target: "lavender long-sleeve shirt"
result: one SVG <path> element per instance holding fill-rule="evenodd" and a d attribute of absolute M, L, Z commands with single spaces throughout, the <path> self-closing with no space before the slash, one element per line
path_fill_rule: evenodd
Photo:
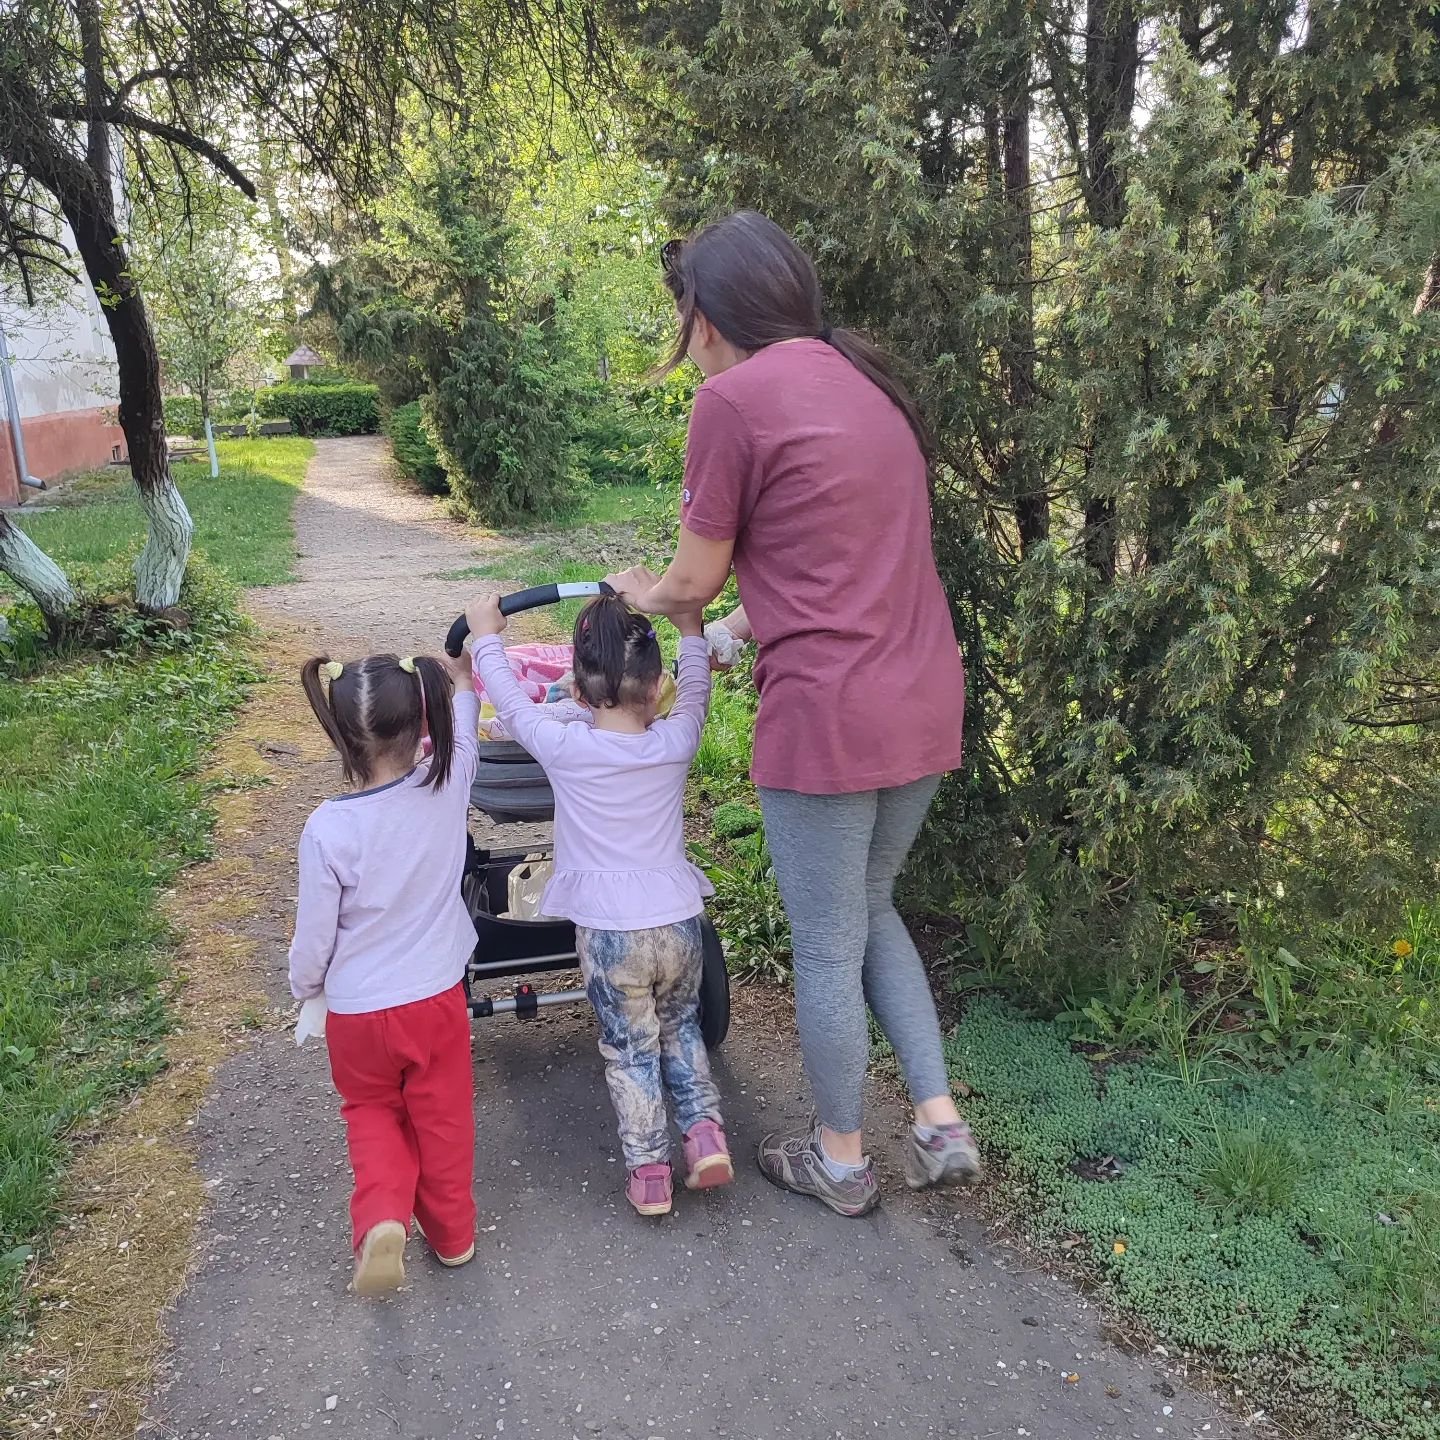
<path fill-rule="evenodd" d="M 680 644 L 677 696 L 670 714 L 639 734 L 617 733 L 586 724 L 558 724 L 527 697 L 512 673 L 498 635 L 477 640 L 472 651 L 489 698 L 509 733 L 544 767 L 555 795 L 555 871 L 542 900 L 543 913 L 569 919 L 587 929 L 633 931 L 669 925 L 699 916 L 713 887 L 687 858 L 683 830 L 684 793 L 689 767 L 698 749 L 708 709 L 711 683 L 707 642 L 689 637 Z"/>
<path fill-rule="evenodd" d="M 478 702 L 472 691 L 461 691 L 453 699 L 455 746 L 450 777 L 442 788 L 422 788 L 429 762 L 387 786 L 325 800 L 306 822 L 299 847 L 299 898 L 289 966 L 292 993 L 301 1000 L 324 993 L 330 1009 L 338 1013 L 365 1013 L 427 999 L 459 983 L 477 936 L 461 896 L 469 796 L 477 765 Z"/>

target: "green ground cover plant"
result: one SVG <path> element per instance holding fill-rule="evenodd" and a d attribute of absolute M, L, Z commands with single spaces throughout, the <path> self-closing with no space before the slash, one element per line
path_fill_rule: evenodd
<path fill-rule="evenodd" d="M 1072 1023 L 1028 1017 L 996 995 L 974 997 L 946 1046 L 949 1063 L 977 1132 L 1003 1166 L 1007 1197 L 1044 1253 L 1061 1244 L 1099 1278 L 1109 1298 L 1168 1344 L 1182 1346 L 1239 1378 L 1246 1396 L 1279 1396 L 1290 1412 L 1348 1435 L 1431 1440 L 1440 1433 L 1434 1402 L 1440 1367 L 1440 1088 L 1426 1074 L 1321 1052 L 1266 1070 L 1213 1055 L 1194 1063 L 1074 1042 Z"/>

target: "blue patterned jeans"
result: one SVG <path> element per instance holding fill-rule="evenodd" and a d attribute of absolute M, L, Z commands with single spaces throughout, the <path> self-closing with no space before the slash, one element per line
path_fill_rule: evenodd
<path fill-rule="evenodd" d="M 705 1118 L 719 1119 L 719 1102 L 697 1020 L 702 955 L 701 924 L 699 917 L 678 924 L 641 931 L 599 931 L 577 927 L 577 952 L 588 995 L 600 1024 L 600 1045 L 627 1168 L 668 1161 L 670 1151 L 665 1102 L 667 1094 L 682 1134 Z"/>

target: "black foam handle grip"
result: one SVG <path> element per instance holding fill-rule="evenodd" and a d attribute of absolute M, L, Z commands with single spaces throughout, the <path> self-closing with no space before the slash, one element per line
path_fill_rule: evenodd
<path fill-rule="evenodd" d="M 571 584 L 555 583 L 534 587 L 505 596 L 500 601 L 501 612 L 507 617 L 528 610 L 553 604 L 565 599 L 590 597 L 614 594 L 613 589 L 603 581 Z M 451 624 L 444 644 L 445 652 L 453 658 L 458 658 L 470 629 L 466 617 L 463 613 Z"/>

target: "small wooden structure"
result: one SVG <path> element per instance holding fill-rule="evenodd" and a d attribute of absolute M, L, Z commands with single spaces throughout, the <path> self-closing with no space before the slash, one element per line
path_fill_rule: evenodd
<path fill-rule="evenodd" d="M 311 370 L 324 364 L 323 357 L 309 347 L 302 344 L 286 359 L 285 363 L 290 371 L 291 380 L 304 381 L 309 379 Z"/>

